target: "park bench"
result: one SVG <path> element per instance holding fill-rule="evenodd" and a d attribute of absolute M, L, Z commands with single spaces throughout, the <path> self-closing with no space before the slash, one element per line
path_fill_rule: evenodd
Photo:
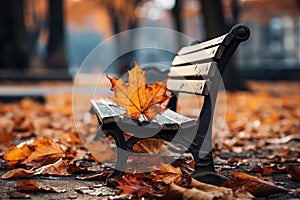
<path fill-rule="evenodd" d="M 216 98 L 217 97 L 219 81 L 227 63 L 241 42 L 246 41 L 250 35 L 250 30 L 246 25 L 238 24 L 233 27 L 228 33 L 219 37 L 203 42 L 197 42 L 191 45 L 181 48 L 173 60 L 172 65 L 168 73 L 167 89 L 173 94 L 167 105 L 168 109 L 162 114 L 157 115 L 156 119 L 150 121 L 131 118 L 125 115 L 125 109 L 119 107 L 112 101 L 108 99 L 91 99 L 92 108 L 91 111 L 97 115 L 99 126 L 97 135 L 111 136 L 115 141 L 117 147 L 117 158 L 115 168 L 108 177 L 108 183 L 111 178 L 115 178 L 123 175 L 125 171 L 128 157 L 133 153 L 133 146 L 139 141 L 145 139 L 145 135 L 149 138 L 156 138 L 186 146 L 187 150 L 191 153 L 195 161 L 195 167 L 192 176 L 196 179 L 208 183 L 219 185 L 224 181 L 224 177 L 219 175 L 215 172 L 214 163 L 212 155 L 212 122 Z M 196 119 L 184 116 L 176 112 L 177 97 L 179 93 L 190 93 L 204 96 L 204 102 L 199 117 Z M 124 136 L 125 131 L 134 134 L 128 138 Z"/>

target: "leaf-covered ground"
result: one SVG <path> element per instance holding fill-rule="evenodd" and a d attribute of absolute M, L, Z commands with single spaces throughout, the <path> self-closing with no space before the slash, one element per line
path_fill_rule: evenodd
<path fill-rule="evenodd" d="M 116 190 L 102 186 L 110 170 L 99 163 L 84 146 L 77 134 L 79 130 L 81 135 L 93 135 L 97 124 L 95 119 L 75 129 L 72 113 L 72 99 L 70 94 L 47 96 L 44 104 L 27 99 L 8 103 L 0 103 L 0 158 L 1 176 L 0 185 L 2 198 L 63 199 L 88 199 L 139 198 L 143 197 L 148 198 L 207 199 L 249 199 L 257 197 L 276 199 L 299 198 L 300 178 L 300 105 L 300 82 L 248 82 L 252 92 L 242 92 L 226 93 L 226 124 L 221 134 L 215 138 L 217 143 L 214 148 L 214 152 L 217 171 L 233 178 L 222 187 L 215 187 L 190 179 L 189 174 L 192 170 L 193 164 L 189 158 L 172 165 L 166 165 L 162 168 L 149 174 L 133 174 L 129 173 L 123 178 L 117 180 L 120 186 Z M 109 149 L 106 143 L 95 143 L 97 154 L 101 154 L 103 160 L 112 161 L 115 157 L 114 152 Z M 187 97 L 183 113 L 195 113 L 192 102 Z M 149 151 L 149 145 L 141 145 L 136 148 L 137 151 Z M 157 148 L 153 144 L 150 148 Z"/>

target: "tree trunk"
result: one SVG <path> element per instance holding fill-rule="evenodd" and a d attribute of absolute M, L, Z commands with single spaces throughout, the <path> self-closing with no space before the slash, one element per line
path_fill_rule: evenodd
<path fill-rule="evenodd" d="M 207 39 L 210 39 L 215 37 L 219 35 L 225 34 L 227 31 L 227 29 L 224 17 L 221 1 L 219 0 L 200 0 L 202 7 L 202 12 L 203 14 L 205 27 Z"/>
<path fill-rule="evenodd" d="M 20 70 L 20 69 L 24 70 L 30 67 L 31 63 L 30 62 L 31 60 L 32 50 L 27 34 L 23 19 L 23 15 L 24 1 L 22 0 L 11 0 L 9 1 L 1 1 L 0 12 L 0 28 L 1 26 L 0 33 L 0 69 L 16 69 Z"/>
<path fill-rule="evenodd" d="M 180 33 L 184 32 L 183 31 L 182 20 L 182 14 L 183 0 L 176 0 L 175 4 L 172 10 L 172 13 L 173 17 L 174 25 L 175 30 L 179 32 Z M 179 48 L 182 47 L 183 43 L 182 39 L 178 33 L 177 43 L 178 41 L 178 46 Z"/>
<path fill-rule="evenodd" d="M 204 19 L 206 33 L 207 39 L 210 39 L 219 36 L 228 32 L 228 29 L 225 22 L 221 0 L 200 0 L 202 7 L 202 11 Z M 246 90 L 247 88 L 244 82 L 235 66 L 233 58 L 232 58 L 225 70 L 223 75 L 223 79 L 225 87 L 228 90 Z"/>
<path fill-rule="evenodd" d="M 63 6 L 63 0 L 49 0 L 49 34 L 47 52 L 47 56 L 46 61 L 48 69 L 53 69 L 60 72 L 64 73 L 65 76 L 68 76 L 68 65 L 65 53 L 64 36 L 64 27 Z"/>
<path fill-rule="evenodd" d="M 103 0 L 102 3 L 106 8 L 111 19 L 112 28 L 115 35 L 117 46 L 117 54 L 121 56 L 114 61 L 114 67 L 118 76 L 125 74 L 129 68 L 133 66 L 134 56 L 134 52 L 128 53 L 121 55 L 121 49 L 128 45 L 130 50 L 130 45 L 132 45 L 135 37 L 132 33 L 126 39 L 120 38 L 118 34 L 123 31 L 132 29 L 137 28 L 137 19 L 134 13 L 136 7 L 139 0 L 129 0 L 125 1 L 117 0 Z"/>

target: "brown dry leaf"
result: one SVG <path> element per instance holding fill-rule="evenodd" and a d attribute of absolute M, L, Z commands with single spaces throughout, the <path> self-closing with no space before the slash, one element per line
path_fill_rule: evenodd
<path fill-rule="evenodd" d="M 189 183 L 189 187 L 193 187 L 198 189 L 201 190 L 208 192 L 213 195 L 219 197 L 228 198 L 232 197 L 232 190 L 228 188 L 222 187 L 217 186 L 205 183 L 203 183 L 192 178 L 192 180 L 190 184 Z"/>
<path fill-rule="evenodd" d="M 69 166 L 61 157 L 59 160 L 52 164 L 49 164 L 41 167 L 35 170 L 35 175 L 41 174 L 46 175 L 46 174 L 49 175 L 63 176 L 67 176 L 71 175 L 68 170 L 69 170 Z"/>
<path fill-rule="evenodd" d="M 115 79 L 108 77 L 112 85 L 111 90 L 115 92 L 115 97 L 112 98 L 119 106 L 124 107 L 127 111 L 128 115 L 134 118 L 138 118 L 143 114 L 148 120 L 155 119 L 156 115 L 166 110 L 160 106 L 160 105 L 171 97 L 167 95 L 166 81 L 158 82 L 152 84 L 149 87 L 146 82 L 146 73 L 140 69 L 137 63 L 135 62 L 133 69 L 129 71 L 129 80 L 127 85 L 122 79 Z"/>
<path fill-rule="evenodd" d="M 10 170 L 3 175 L 2 177 L 3 179 L 16 178 L 26 178 L 41 174 L 46 175 L 67 176 L 72 175 L 67 171 L 69 170 L 69 166 L 66 162 L 61 159 L 60 158 L 57 162 L 43 166 L 34 170 L 28 170 L 23 168 L 19 168 Z"/>
<path fill-rule="evenodd" d="M 1 133 L 1 130 L 0 131 L 0 144 L 4 144 L 5 146 L 9 146 L 12 142 L 14 138 L 13 137 L 11 133 L 9 132 L 5 133 Z M 1 126 L 0 128 L 1 129 Z"/>
<path fill-rule="evenodd" d="M 65 192 L 65 190 L 61 190 L 54 187 L 47 186 L 37 182 L 33 180 L 25 180 L 27 181 L 18 182 L 16 183 L 15 188 L 16 190 L 23 191 L 32 191 L 49 192 L 53 192 L 60 193 Z"/>
<path fill-rule="evenodd" d="M 194 188 L 189 189 L 187 188 L 181 187 L 175 184 L 170 184 L 168 189 L 164 196 L 164 199 L 179 199 L 198 200 L 211 200 L 216 199 L 216 196 L 205 191 Z"/>
<path fill-rule="evenodd" d="M 82 140 L 79 137 L 78 133 L 76 132 L 63 132 L 60 139 L 64 142 L 68 144 L 82 144 Z"/>
<path fill-rule="evenodd" d="M 16 178 L 26 178 L 31 177 L 36 174 L 35 173 L 35 172 L 31 170 L 29 170 L 22 168 L 16 168 L 18 169 L 14 169 L 7 171 L 4 175 L 3 174 L 1 178 L 3 179 Z"/>
<path fill-rule="evenodd" d="M 171 165 L 172 164 L 166 164 L 168 165 L 164 165 L 160 170 L 158 170 L 151 172 L 151 174 L 153 177 L 153 182 L 163 182 L 167 184 L 173 183 L 177 184 L 181 184 L 183 180 L 183 174 L 180 168 L 181 167 L 176 167 L 176 168 Z"/>
<path fill-rule="evenodd" d="M 246 191 L 244 187 L 242 187 L 240 188 L 235 191 L 234 192 L 234 196 L 236 200 L 251 200 L 255 198 L 252 194 L 247 191 Z"/>
<path fill-rule="evenodd" d="M 273 173 L 284 173 L 288 170 L 287 169 L 286 167 L 280 167 L 277 165 L 273 165 L 269 166 L 263 165 L 263 169 L 262 170 L 263 174 L 269 175 Z"/>
<path fill-rule="evenodd" d="M 271 194 L 286 192 L 288 191 L 287 189 L 277 186 L 274 183 L 266 181 L 250 175 L 240 172 L 231 172 L 232 177 L 233 175 L 233 180 L 229 180 L 224 183 L 223 185 L 224 187 L 233 188 L 239 188 L 242 186 L 248 191 L 252 194 L 257 197 L 265 197 L 270 195 Z"/>
<path fill-rule="evenodd" d="M 28 194 L 17 191 L 12 191 L 8 193 L 8 194 L 11 199 L 31 199 L 30 195 Z"/>
<path fill-rule="evenodd" d="M 134 174 L 126 173 L 125 176 L 116 179 L 116 180 L 119 185 L 117 188 L 122 190 L 122 194 L 136 194 L 139 198 L 145 195 L 146 194 L 150 194 L 154 192 L 154 191 L 150 183 L 145 181 L 145 179 L 148 179 L 149 182 L 149 177 L 144 174 Z"/>
<path fill-rule="evenodd" d="M 10 151 L 5 154 L 4 155 L 3 157 L 9 167 L 13 167 L 19 164 L 23 161 L 28 158 L 32 151 L 31 150 L 27 144 L 24 144 L 22 147 L 14 146 L 10 148 Z"/>
<path fill-rule="evenodd" d="M 160 139 L 153 138 L 149 138 L 147 139 L 146 139 L 139 141 L 135 144 L 133 148 L 134 152 L 139 153 L 152 153 L 156 152 L 164 145 L 164 141 Z"/>
<path fill-rule="evenodd" d="M 4 155 L 4 158 L 7 163 L 9 167 L 11 167 L 15 166 L 20 163 L 30 167 L 36 167 L 36 168 L 47 164 L 56 162 L 59 159 L 64 156 L 64 152 L 61 148 L 60 145 L 52 141 L 50 138 L 44 137 L 43 139 L 39 139 L 35 141 L 31 144 L 29 145 L 25 144 L 21 147 L 15 146 L 11 147 L 9 152 Z"/>
<path fill-rule="evenodd" d="M 300 166 L 294 165 L 289 165 L 288 167 L 289 177 L 292 179 L 300 179 Z"/>
<path fill-rule="evenodd" d="M 272 165 L 267 165 L 257 166 L 249 170 L 249 172 L 262 173 L 266 175 L 269 175 L 275 173 L 285 173 L 287 172 L 287 168 L 285 167 L 280 167 L 279 165 L 271 164 Z"/>
<path fill-rule="evenodd" d="M 13 129 L 15 124 L 14 121 L 7 117 L 2 117 L 1 115 L 0 120 L 0 134 L 2 134 L 11 133 Z M 3 142 L 1 141 L 6 140 L 6 138 L 1 137 L 0 141 Z"/>
<path fill-rule="evenodd" d="M 284 144 L 294 139 L 299 137 L 298 134 L 291 134 L 293 135 L 288 135 L 284 137 L 280 138 L 276 138 L 268 139 L 267 142 L 271 144 Z"/>
<path fill-rule="evenodd" d="M 293 193 L 293 196 L 296 197 L 300 197 L 300 188 L 296 188 Z"/>
<path fill-rule="evenodd" d="M 52 139 L 45 137 L 44 138 L 36 140 L 30 145 L 33 149 L 32 153 L 28 156 L 29 157 L 22 162 L 22 163 L 32 167 L 40 167 L 40 166 L 55 162 L 64 156 L 64 152 L 61 148 L 59 144 L 55 143 Z"/>
<path fill-rule="evenodd" d="M 208 192 L 213 195 L 217 197 L 221 197 L 226 199 L 230 199 L 231 198 L 233 194 L 232 195 L 232 190 L 228 188 L 216 186 L 213 185 L 200 182 L 192 178 L 191 183 L 190 181 L 189 187 L 193 187 L 199 189 L 197 190 L 202 190 Z"/>

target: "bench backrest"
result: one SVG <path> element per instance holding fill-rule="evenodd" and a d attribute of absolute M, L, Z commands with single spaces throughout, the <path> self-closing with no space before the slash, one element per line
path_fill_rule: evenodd
<path fill-rule="evenodd" d="M 222 74 L 226 65 L 226 64 L 240 43 L 247 40 L 249 38 L 250 34 L 249 28 L 245 25 L 239 24 L 233 27 L 229 33 L 213 39 L 200 43 L 189 46 L 184 47 L 179 51 L 177 55 L 172 62 L 172 66 L 168 75 L 169 79 L 167 85 L 167 86 L 170 91 L 190 93 L 202 95 L 206 96 L 210 94 L 210 90 L 211 82 L 216 73 L 216 70 L 219 70 L 219 74 Z"/>

